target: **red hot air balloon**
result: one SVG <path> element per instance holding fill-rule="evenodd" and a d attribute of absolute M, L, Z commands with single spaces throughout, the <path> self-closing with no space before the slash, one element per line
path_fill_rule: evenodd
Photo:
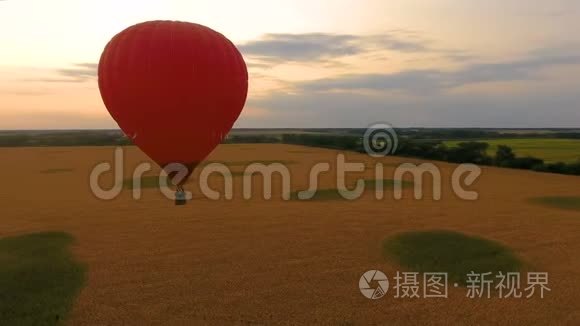
<path fill-rule="evenodd" d="M 170 21 L 150 21 L 131 26 L 113 37 L 104 50 L 100 60 L 98 71 L 99 88 L 106 108 L 124 132 L 137 146 L 162 167 L 176 162 L 188 167 L 188 176 L 199 163 L 204 160 L 229 132 L 243 109 L 246 100 L 248 87 L 248 72 L 243 58 L 232 42 L 221 34 L 207 27 L 193 23 Z"/>

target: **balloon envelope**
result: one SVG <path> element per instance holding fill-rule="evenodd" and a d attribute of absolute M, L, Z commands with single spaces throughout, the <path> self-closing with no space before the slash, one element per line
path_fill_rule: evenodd
<path fill-rule="evenodd" d="M 221 142 L 233 126 L 245 104 L 248 87 L 248 74 L 244 60 L 232 42 L 216 31 L 198 24 L 170 21 L 151 21 L 132 26 L 113 37 L 104 50 L 100 60 L 98 71 L 99 87 L 106 108 L 127 136 L 142 150 L 162 167 L 172 163 L 180 163 L 189 167 L 189 174 Z"/>

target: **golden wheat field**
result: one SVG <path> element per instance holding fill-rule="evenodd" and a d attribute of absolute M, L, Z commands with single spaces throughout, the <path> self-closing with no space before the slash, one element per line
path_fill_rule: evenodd
<path fill-rule="evenodd" d="M 100 200 L 93 195 L 89 186 L 89 173 L 96 164 L 113 159 L 114 147 L 57 148 L 0 148 L 0 237 L 44 231 L 64 231 L 75 237 L 73 255 L 87 267 L 86 283 L 77 297 L 67 322 L 71 325 L 122 325 L 323 324 L 346 325 L 387 324 L 447 325 L 454 324 L 577 325 L 580 319 L 580 259 L 580 212 L 534 205 L 528 199 L 541 196 L 580 196 L 580 177 L 536 173 L 527 171 L 485 168 L 477 183 L 470 188 L 480 192 L 478 201 L 459 200 L 450 189 L 453 164 L 435 163 L 442 171 L 443 189 L 441 201 L 434 201 L 428 189 L 423 200 L 414 200 L 410 189 L 405 189 L 403 200 L 394 200 L 388 192 L 381 201 L 368 194 L 355 201 L 330 200 L 303 202 L 282 200 L 277 189 L 272 200 L 264 200 L 258 195 L 246 201 L 241 195 L 241 177 L 234 178 L 234 200 L 210 200 L 199 195 L 194 178 L 188 189 L 194 191 L 194 199 L 185 206 L 176 206 L 154 188 L 144 189 L 141 200 L 133 200 L 129 188 L 112 201 Z M 530 270 L 549 272 L 551 290 L 544 299 L 468 299 L 463 288 L 449 288 L 449 299 L 395 299 L 391 293 L 379 300 L 368 300 L 359 291 L 359 277 L 368 270 L 381 270 L 390 277 L 403 268 L 380 253 L 383 239 L 400 232 L 417 230 L 452 230 L 496 241 L 512 249 Z M 338 152 L 297 146 L 248 144 L 220 146 L 207 160 L 229 162 L 234 172 L 243 170 L 242 162 L 283 162 L 292 173 L 291 190 L 306 190 L 311 166 L 320 162 L 335 164 Z M 348 161 L 366 162 L 366 172 L 349 174 L 347 184 L 360 177 L 373 178 L 376 160 L 361 154 L 345 153 Z M 125 178 L 130 178 L 134 166 L 149 159 L 136 148 L 125 147 Z M 391 178 L 397 163 L 421 161 L 395 157 L 380 159 L 384 166 L 384 178 Z M 333 170 L 320 178 L 321 188 L 336 188 L 336 174 Z M 219 188 L 221 177 L 213 176 L 209 183 Z M 262 187 L 257 185 L 252 191 L 260 195 Z M 110 183 L 112 177 L 107 175 L 102 184 Z"/>

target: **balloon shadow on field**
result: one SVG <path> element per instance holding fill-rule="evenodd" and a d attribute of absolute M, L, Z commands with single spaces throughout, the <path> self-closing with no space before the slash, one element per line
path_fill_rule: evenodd
<path fill-rule="evenodd" d="M 67 168 L 53 168 L 51 169 L 46 169 L 39 172 L 42 174 L 56 174 L 73 172 L 74 170 L 75 169 Z"/>
<path fill-rule="evenodd" d="M 459 285 L 467 285 L 467 275 L 472 272 L 481 273 L 491 272 L 495 276 L 500 272 L 505 273 L 518 272 L 524 268 L 526 264 L 520 260 L 510 248 L 500 243 L 487 239 L 450 230 L 429 230 L 425 231 L 402 232 L 384 239 L 382 248 L 384 257 L 397 263 L 401 266 L 413 272 L 425 273 L 440 272 L 447 273 L 449 282 L 455 282 Z"/>
<path fill-rule="evenodd" d="M 580 211 L 580 197 L 568 196 L 551 196 L 547 197 L 540 197 L 528 199 L 531 203 L 544 206 L 553 208 L 560 209 L 575 211 Z"/>
<path fill-rule="evenodd" d="M 83 264 L 76 261 L 69 249 L 74 240 L 72 236 L 63 232 L 47 232 L 0 238 L 0 321 L 5 325 L 58 325 L 63 323 L 72 307 L 75 298 L 85 283 L 86 268 Z"/>

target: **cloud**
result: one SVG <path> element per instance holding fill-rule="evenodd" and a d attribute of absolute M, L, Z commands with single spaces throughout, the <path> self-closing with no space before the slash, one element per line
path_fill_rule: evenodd
<path fill-rule="evenodd" d="M 269 61 L 314 61 L 328 58 L 345 56 L 357 54 L 363 52 L 362 44 L 357 41 L 358 37 L 351 35 L 323 34 L 322 33 L 313 33 L 309 34 L 266 34 L 263 39 L 250 42 L 240 46 L 240 50 L 246 55 L 255 57 Z"/>
<path fill-rule="evenodd" d="M 580 64 L 580 54 L 572 53 L 567 54 L 547 49 L 541 49 L 533 52 L 525 58 L 503 62 L 489 63 L 477 63 L 469 64 L 457 70 L 447 71 L 434 69 L 424 70 L 410 70 L 387 74 L 375 74 L 345 75 L 329 78 L 299 83 L 295 86 L 300 90 L 320 92 L 331 91 L 345 91 L 366 90 L 379 91 L 400 90 L 416 94 L 429 93 L 476 83 L 521 81 L 530 80 L 537 80 L 541 78 L 539 74 L 543 69 L 556 66 Z"/>
<path fill-rule="evenodd" d="M 377 121 L 388 121 L 399 127 L 415 126 L 448 127 L 578 127 L 580 95 L 580 82 L 574 78 L 574 71 L 580 70 L 580 52 L 573 46 L 534 50 L 521 58 L 489 63 L 485 62 L 468 64 L 456 70 L 409 70 L 391 74 L 346 75 L 318 80 L 294 83 L 289 90 L 283 89 L 261 97 L 249 98 L 248 106 L 261 108 L 269 113 L 259 119 L 245 116 L 237 126 L 244 127 L 363 127 Z M 496 88 L 465 88 L 458 91 L 461 86 L 474 85 L 482 83 L 496 83 L 500 85 L 523 85 L 513 91 L 506 91 L 503 86 Z M 548 71 L 559 71 L 558 75 L 544 73 Z M 540 83 L 525 84 L 518 81 Z"/>
<path fill-rule="evenodd" d="M 74 68 L 59 69 L 57 72 L 63 76 L 72 78 L 78 80 L 84 80 L 97 77 L 98 64 L 90 63 L 81 63 L 77 64 L 76 63 Z"/>
<path fill-rule="evenodd" d="M 54 77 L 43 78 L 25 79 L 20 81 L 33 82 L 58 83 L 81 83 L 90 80 L 95 79 L 97 75 L 98 64 L 94 63 L 79 63 L 74 65 L 70 68 L 63 68 L 55 70 L 53 73 L 60 75 L 58 78 Z"/>
<path fill-rule="evenodd" d="M 291 62 L 306 63 L 325 61 L 332 61 L 339 58 L 364 54 L 376 51 L 394 51 L 404 53 L 419 53 L 442 52 L 433 48 L 431 42 L 420 37 L 415 32 L 403 30 L 394 30 L 386 33 L 373 35 L 334 34 L 326 33 L 286 34 L 266 34 L 260 39 L 248 42 L 239 46 L 240 51 L 252 60 L 252 65 L 270 66 L 276 64 Z M 449 55 L 461 55 L 452 51 L 447 50 Z"/>
<path fill-rule="evenodd" d="M 406 39 L 403 39 L 401 35 L 397 35 L 397 34 L 393 32 L 391 33 L 371 36 L 363 37 L 362 36 L 361 40 L 369 45 L 373 45 L 381 49 L 385 49 L 395 51 L 407 53 L 429 52 L 434 50 L 430 47 L 431 41 L 423 40 L 415 36 L 406 36 Z"/>

